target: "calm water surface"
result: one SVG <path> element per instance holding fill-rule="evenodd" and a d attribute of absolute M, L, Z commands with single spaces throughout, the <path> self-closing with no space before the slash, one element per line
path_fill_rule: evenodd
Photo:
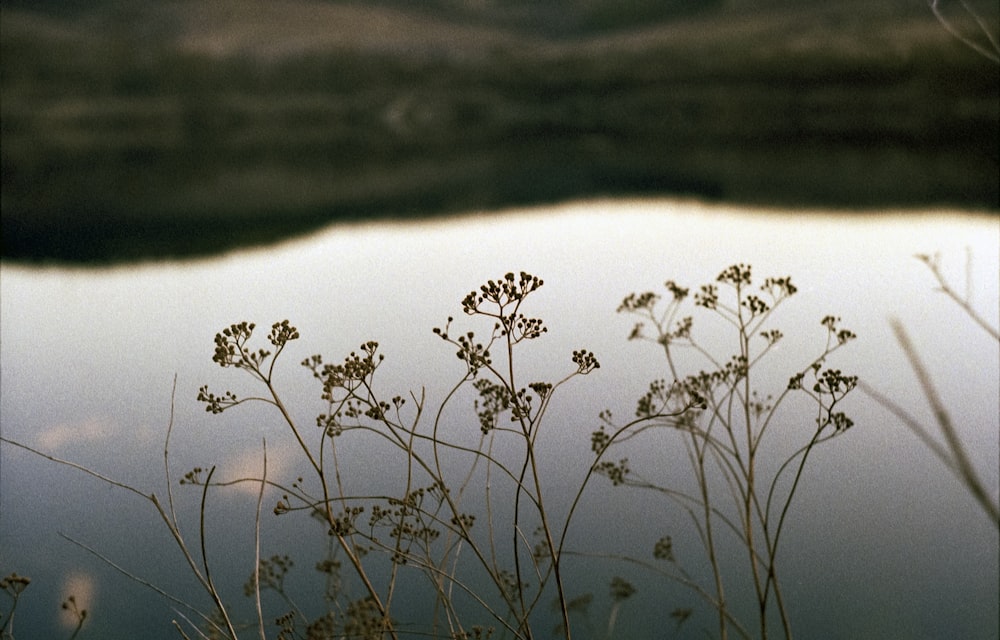
<path fill-rule="evenodd" d="M 912 255 L 940 252 L 945 273 L 989 320 L 997 325 L 1000 230 L 997 219 L 947 212 L 852 215 L 738 210 L 686 202 L 644 201 L 583 203 L 434 223 L 338 227 L 304 240 L 192 263 L 163 263 L 108 269 L 36 269 L 4 264 L 0 269 L 2 435 L 162 495 L 162 452 L 173 378 L 178 376 L 172 453 L 175 477 L 196 465 L 219 464 L 220 478 L 259 473 L 261 437 L 268 437 L 269 475 L 294 477 L 294 448 L 283 437 L 276 416 L 258 408 L 211 418 L 194 399 L 201 384 L 246 393 L 250 381 L 211 363 L 214 333 L 242 319 L 264 326 L 287 317 L 303 334 L 279 367 L 278 382 L 305 423 L 320 409 L 312 379 L 297 363 L 314 352 L 336 362 L 363 342 L 375 338 L 388 358 L 379 373 L 389 396 L 425 387 L 432 408 L 463 372 L 451 349 L 430 332 L 450 315 L 476 328 L 461 312 L 460 299 L 486 280 L 522 269 L 545 279 L 528 313 L 545 319 L 549 331 L 524 363 L 544 380 L 567 372 L 571 350 L 585 347 L 597 353 L 602 369 L 568 387 L 553 411 L 544 452 L 557 488 L 573 483 L 587 460 L 590 433 L 604 407 L 627 417 L 650 380 L 665 375 L 662 359 L 651 345 L 625 341 L 633 321 L 614 312 L 630 291 L 657 290 L 667 278 L 696 288 L 736 261 L 752 264 L 756 278 L 790 275 L 801 291 L 774 318 L 786 337 L 773 357 L 777 371 L 795 370 L 814 355 L 825 337 L 819 318 L 833 313 L 860 336 L 835 364 L 880 388 L 930 424 L 931 416 L 889 328 L 889 317 L 900 317 L 918 346 L 995 500 L 998 492 L 998 347 L 935 288 L 932 276 Z M 940 463 L 896 420 L 857 393 L 846 408 L 857 424 L 847 435 L 816 454 L 788 529 L 781 565 L 795 629 L 802 638 L 997 638 L 998 629 L 998 532 Z M 5 445 L 0 460 L 0 571 L 34 578 L 15 619 L 18 638 L 60 637 L 58 611 L 62 595 L 73 591 L 93 612 L 83 638 L 174 637 L 171 606 L 58 535 L 63 532 L 167 589 L 183 594 L 192 585 L 151 507 L 127 493 Z M 606 522 L 627 522 L 637 541 L 647 529 L 669 530 L 673 521 L 648 506 L 598 486 L 593 500 L 609 500 L 579 522 L 581 539 L 599 548 L 629 548 L 633 539 Z M 220 579 L 235 595 L 250 569 L 246 554 L 249 491 L 220 499 L 215 522 Z M 651 635 L 663 622 L 663 611 L 695 602 L 688 594 L 651 581 L 620 618 L 620 637 Z M 374 451 L 357 453 L 351 473 L 375 487 L 384 479 L 385 464 Z M 272 553 L 297 544 L 296 533 L 267 529 Z M 636 462 L 678 467 L 685 461 L 680 450 Z M 688 637 L 700 637 L 713 622 L 705 616 L 683 628 Z M 586 570 L 613 576 L 614 566 L 587 564 Z M 714 325 L 705 323 L 703 335 L 710 343 Z"/>

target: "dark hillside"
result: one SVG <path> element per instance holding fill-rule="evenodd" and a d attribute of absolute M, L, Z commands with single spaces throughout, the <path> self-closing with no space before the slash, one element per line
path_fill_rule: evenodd
<path fill-rule="evenodd" d="M 314 0 L 151 1 L 127 5 L 93 3 L 88 9 L 52 2 L 44 12 L 3 4 L 0 45 L 3 249 L 4 259 L 98 261 L 206 253 L 249 243 L 272 241 L 346 218 L 435 215 L 592 196 L 677 195 L 808 208 L 952 207 L 997 210 L 1000 133 L 998 66 L 960 44 L 920 2 L 849 3 L 707 3 L 682 16 L 670 2 L 655 21 L 638 18 L 622 27 L 594 20 L 609 4 L 584 0 L 553 2 L 570 22 L 552 27 L 517 1 L 479 4 L 434 0 L 415 13 L 399 2 L 337 3 Z M 975 35 L 969 20 L 955 25 Z"/>

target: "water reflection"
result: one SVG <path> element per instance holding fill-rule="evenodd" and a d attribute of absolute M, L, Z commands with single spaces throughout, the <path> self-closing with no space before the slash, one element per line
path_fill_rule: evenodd
<path fill-rule="evenodd" d="M 547 283 L 532 301 L 531 314 L 546 319 L 545 347 L 524 362 L 550 378 L 580 346 L 597 353 L 601 376 L 571 389 L 555 412 L 549 461 L 568 478 L 579 468 L 567 452 L 587 450 L 587 435 L 604 407 L 626 416 L 650 379 L 663 376 L 661 357 L 646 346 L 624 341 L 632 322 L 613 313 L 625 293 L 658 289 L 667 278 L 695 287 L 736 261 L 752 264 L 758 277 L 791 275 L 801 290 L 776 319 L 785 334 L 777 359 L 798 362 L 824 335 L 818 319 L 833 312 L 861 337 L 837 362 L 903 403 L 921 418 L 932 419 L 886 320 L 901 317 L 928 365 L 978 467 L 996 497 L 1000 371 L 997 349 L 940 293 L 913 254 L 941 252 L 946 273 L 964 291 L 967 248 L 972 253 L 970 294 L 976 307 L 996 322 L 1000 257 L 998 220 L 949 212 L 871 216 L 732 210 L 690 202 L 586 202 L 538 211 L 485 215 L 459 222 L 338 227 L 300 242 L 198 262 L 152 264 L 108 270 L 40 270 L 2 265 L 2 435 L 73 460 L 147 491 L 162 492 L 162 438 L 169 414 L 172 378 L 178 376 L 173 455 L 178 474 L 196 464 L 217 463 L 228 478 L 258 467 L 261 436 L 269 438 L 269 474 L 289 473 L 294 447 L 278 438 L 275 417 L 260 411 L 211 419 L 193 399 L 201 383 L 245 392 L 250 383 L 211 364 L 213 334 L 233 322 L 291 320 L 304 335 L 279 370 L 289 403 L 307 424 L 316 412 L 316 388 L 296 363 L 315 351 L 335 362 L 366 340 L 378 339 L 387 357 L 382 383 L 401 392 L 425 386 L 432 407 L 461 372 L 452 352 L 429 331 L 460 311 L 460 298 L 487 279 L 524 269 Z M 997 631 L 997 532 L 936 460 L 887 414 L 856 397 L 850 409 L 858 427 L 814 460 L 783 561 L 795 624 L 800 637 L 994 637 Z M 179 592 L 192 587 L 150 508 L 131 496 L 5 446 L 0 471 L 0 570 L 30 575 L 36 580 L 18 612 L 18 630 L 27 637 L 50 634 L 61 585 L 86 577 L 95 637 L 171 637 L 169 607 L 57 535 L 60 531 L 93 545 L 124 566 Z M 231 586 L 236 594 L 249 569 L 233 550 Z M 374 487 L 382 480 L 377 464 L 360 460 L 356 469 Z M 594 534 L 595 544 L 621 544 L 623 532 Z M 617 502 L 614 518 L 640 520 L 628 503 Z M 222 511 L 239 523 L 248 512 L 226 506 Z M 633 632 L 649 628 L 632 609 Z"/>

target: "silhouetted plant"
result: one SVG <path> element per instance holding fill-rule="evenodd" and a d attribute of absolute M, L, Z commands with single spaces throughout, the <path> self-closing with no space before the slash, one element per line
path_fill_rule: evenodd
<path fill-rule="evenodd" d="M 11 608 L 5 613 L 0 614 L 0 640 L 12 640 L 14 636 L 13 620 L 21 595 L 31 583 L 31 579 L 13 572 L 0 580 L 0 591 L 8 596 L 11 601 Z M 76 639 L 82 629 L 88 615 L 88 610 L 79 606 L 75 596 L 71 594 L 61 603 L 61 609 L 67 612 L 75 625 L 68 640 Z"/>
<path fill-rule="evenodd" d="M 75 623 L 74 629 L 70 636 L 70 640 L 72 640 L 78 636 L 88 615 L 88 610 L 79 606 L 74 595 L 69 595 L 65 601 L 61 604 L 61 608 L 66 611 Z"/>
<path fill-rule="evenodd" d="M 11 602 L 10 608 L 0 619 L 0 638 L 6 639 L 14 637 L 13 623 L 16 611 L 21 595 L 27 588 L 30 584 L 31 580 L 29 577 L 18 575 L 15 571 L 0 580 L 0 591 L 10 598 Z"/>
<path fill-rule="evenodd" d="M 282 639 L 438 637 L 535 639 L 543 602 L 552 602 L 558 618 L 554 635 L 572 638 L 574 619 L 593 637 L 613 637 L 621 609 L 636 591 L 631 581 L 621 574 L 610 579 L 608 619 L 601 633 L 588 616 L 594 593 L 570 594 L 565 578 L 566 563 L 589 552 L 567 547 L 568 533 L 593 476 L 605 476 L 618 485 L 656 490 L 680 503 L 691 517 L 711 563 L 713 587 L 704 588 L 680 566 L 670 536 L 662 536 L 653 546 L 653 561 L 608 552 L 602 556 L 625 567 L 643 564 L 694 589 L 717 610 L 722 638 L 732 629 L 750 635 L 730 611 L 722 583 L 727 571 L 717 557 L 717 525 L 734 533 L 746 547 L 761 614 L 760 635 L 767 636 L 766 614 L 773 601 L 788 636 L 790 629 L 775 566 L 780 533 L 811 449 L 851 427 L 850 419 L 834 408 L 855 385 L 855 378 L 823 366 L 826 356 L 855 337 L 830 316 L 822 320 L 828 334 L 827 347 L 772 397 L 756 395 L 756 364 L 782 338 L 779 331 L 762 327 L 775 308 L 796 291 L 788 278 L 769 278 L 758 291 L 751 288 L 750 268 L 737 264 L 693 296 L 696 305 L 729 320 L 739 338 L 735 356 L 718 361 L 695 338 L 691 318 L 675 319 L 688 291 L 668 281 L 671 300 L 660 314 L 657 294 L 627 296 L 619 311 L 639 315 L 656 329 L 651 337 L 638 325 L 630 337 L 652 341 L 664 349 L 672 381 L 653 381 L 630 422 L 617 426 L 609 411 L 601 414 L 602 426 L 590 436 L 594 457 L 586 462 L 564 515 L 553 517 L 553 473 L 539 462 L 538 447 L 548 436 L 546 416 L 562 386 L 601 367 L 594 353 L 584 348 L 569 353 L 562 377 L 550 381 L 524 369 L 520 350 L 549 331 L 542 320 L 525 315 L 525 302 L 544 282 L 524 272 L 489 281 L 463 298 L 462 312 L 486 331 L 458 327 L 453 317 L 432 332 L 453 349 L 460 364 L 455 381 L 432 412 L 424 393 L 386 394 L 377 376 L 386 359 L 376 341 L 365 342 L 335 365 L 314 354 L 301 362 L 317 382 L 322 407 L 310 425 L 300 424 L 285 404 L 275 378 L 277 361 L 300 332 L 286 320 L 272 324 L 264 348 L 256 344 L 256 325 L 245 321 L 229 325 L 215 336 L 214 363 L 249 375 L 265 392 L 247 397 L 202 386 L 197 395 L 208 413 L 219 414 L 255 401 L 270 406 L 296 443 L 301 463 L 294 480 L 270 477 L 266 442 L 262 442 L 262 475 L 220 482 L 214 465 L 192 467 L 178 482 L 200 494 L 197 545 L 184 538 L 175 511 L 169 457 L 173 402 L 164 447 L 166 501 L 74 463 L 4 440 L 139 496 L 153 505 L 211 604 L 208 612 L 159 588 L 82 543 L 73 542 L 177 605 L 175 625 L 182 637 L 236 638 L 239 632 Z M 238 620 L 230 597 L 220 592 L 212 576 L 206 522 L 212 496 L 239 483 L 256 487 L 252 572 L 242 590 L 255 603 L 255 621 Z M 700 494 L 693 496 L 640 479 L 625 455 L 614 462 L 603 457 L 621 442 L 665 431 L 681 433 Z M 806 441 L 767 482 L 756 468 L 777 407 L 794 392 L 813 398 L 817 412 Z M 310 603 L 298 603 L 289 582 L 301 579 L 295 559 L 283 553 L 262 554 L 261 519 L 277 518 L 323 537 L 327 544 L 310 577 L 324 585 L 309 592 Z M 376 491 L 344 470 L 352 441 L 368 447 L 376 440 L 388 488 Z M 711 370 L 682 376 L 673 352 L 689 347 L 711 364 Z M 416 622 L 397 618 L 399 594 L 432 612 Z M 708 477 L 717 472 L 734 499 L 735 512 L 726 513 Z M 681 606 L 670 613 L 679 628 L 693 613 Z M 778 477 L 793 474 L 791 488 L 778 490 Z M 430 588 L 412 591 L 413 576 L 421 577 Z"/>
<path fill-rule="evenodd" d="M 210 413 L 220 413 L 252 400 L 274 405 L 293 435 L 314 477 L 316 492 L 309 492 L 302 477 L 286 488 L 272 510 L 278 516 L 304 510 L 322 519 L 336 546 L 327 562 L 338 562 L 341 553 L 366 595 L 359 600 L 348 600 L 347 590 L 328 592 L 332 612 L 308 623 L 330 634 L 348 633 L 365 637 L 398 636 L 401 624 L 390 615 L 401 571 L 420 571 L 432 586 L 434 619 L 428 632 L 455 638 L 487 637 L 499 630 L 504 637 L 533 638 L 532 617 L 545 593 L 553 593 L 560 619 L 559 636 L 572 637 L 570 615 L 590 600 L 568 597 L 563 578 L 563 547 L 569 525 L 591 473 L 582 480 L 573 507 L 562 522 L 553 522 L 546 504 L 546 474 L 537 461 L 536 448 L 552 398 L 562 385 L 601 366 L 593 353 L 582 348 L 571 353 L 572 368 L 557 382 L 538 381 L 524 384 L 515 351 L 549 331 L 542 320 L 524 315 L 523 302 L 543 285 L 543 280 L 524 272 L 508 273 L 469 293 L 461 302 L 464 315 L 488 320 L 488 332 L 482 339 L 473 331 L 453 330 L 454 317 L 433 332 L 452 347 L 464 368 L 425 428 L 425 394 L 384 396 L 374 378 L 384 359 L 377 342 L 369 341 L 334 366 L 315 354 L 301 362 L 319 382 L 325 408 L 316 418 L 317 436 L 311 436 L 293 420 L 273 383 L 275 360 L 299 332 L 286 321 L 274 324 L 268 337 L 272 350 L 249 347 L 256 325 L 246 322 L 231 325 L 216 336 L 215 363 L 245 371 L 267 388 L 263 397 L 240 398 L 230 391 L 217 394 L 202 386 L 198 396 Z M 398 495 L 368 496 L 340 473 L 338 459 L 341 440 L 356 433 L 374 435 L 401 456 Z M 280 623 L 281 633 L 291 638 L 305 618 L 284 594 L 283 581 L 291 561 L 280 555 L 264 561 L 244 592 L 254 594 L 265 588 L 277 591 L 293 609 Z M 453 434 L 443 426 L 444 413 L 466 386 L 472 393 L 479 435 L 471 442 L 468 433 Z M 457 593 L 477 604 L 493 621 L 487 626 L 465 623 L 469 614 L 457 607 Z M 620 604 L 627 596 L 622 581 L 613 592 L 609 636 Z M 196 467 L 182 482 L 208 487 L 215 485 Z M 475 575 L 492 584 L 493 594 L 470 588 Z M 677 405 L 671 414 L 652 412 L 645 419 L 665 418 L 691 409 Z M 532 546 L 522 535 L 527 525 L 534 527 L 536 540 Z M 462 505 L 472 500 L 486 513 L 471 513 Z M 501 518 L 511 523 L 509 538 L 497 526 Z M 478 472 L 486 476 L 488 486 L 480 487 L 473 482 Z M 373 572 L 389 577 L 381 583 L 372 578 Z M 495 453 L 500 450 L 521 452 L 511 457 Z"/>
<path fill-rule="evenodd" d="M 774 382 L 757 375 L 757 367 L 783 337 L 782 331 L 768 326 L 773 312 L 798 290 L 788 277 L 767 279 L 755 289 L 750 266 L 739 264 L 722 271 L 714 283 L 704 285 L 694 293 L 672 281 L 666 281 L 666 300 L 652 291 L 626 296 L 617 311 L 640 317 L 628 338 L 647 341 L 662 349 L 670 377 L 653 381 L 637 403 L 635 417 L 645 423 L 622 436 L 609 410 L 601 414 L 602 424 L 591 436 L 592 449 L 600 458 L 611 446 L 624 447 L 632 438 L 682 438 L 696 487 L 696 494 L 643 478 L 624 457 L 618 463 L 595 462 L 594 470 L 610 479 L 612 484 L 657 492 L 680 507 L 688 515 L 711 567 L 710 587 L 684 570 L 675 555 L 671 536 L 660 538 L 653 547 L 653 559 L 660 562 L 657 571 L 690 588 L 717 611 L 719 636 L 726 639 L 732 629 L 742 637 L 752 637 L 748 626 L 736 619 L 728 597 L 737 568 L 724 565 L 719 552 L 722 533 L 734 536 L 745 549 L 751 589 L 757 604 L 757 625 L 761 639 L 769 636 L 768 618 L 773 609 L 778 614 L 785 637 L 792 637 L 790 617 L 780 587 L 777 560 L 782 531 L 810 453 L 818 445 L 839 436 L 852 426 L 852 420 L 836 408 L 857 383 L 857 378 L 825 365 L 829 356 L 856 336 L 839 325 L 840 319 L 829 315 L 820 321 L 827 334 L 825 346 L 803 368 L 792 372 L 785 385 L 762 390 L 760 385 Z M 733 330 L 734 352 L 724 358 L 709 349 L 695 333 L 693 316 L 682 314 L 690 297 L 696 307 L 721 317 Z M 815 404 L 815 417 L 802 423 L 797 417 L 778 427 L 778 409 L 795 394 L 805 395 Z M 676 609 L 672 615 L 680 624 L 690 616 L 691 609 Z M 691 352 L 701 364 L 687 364 L 679 352 Z M 774 468 L 773 456 L 779 456 L 775 472 L 767 473 L 761 469 Z M 781 450 L 795 442 L 790 456 Z M 790 484 L 779 483 L 789 473 Z M 694 405 L 695 411 L 676 411 Z"/>
<path fill-rule="evenodd" d="M 892 317 L 890 324 L 895 336 L 910 364 L 924 397 L 932 409 L 940 437 L 936 437 L 929 428 L 897 402 L 871 385 L 862 383 L 861 387 L 863 391 L 892 413 L 953 473 L 995 525 L 1000 529 L 1000 505 L 990 493 L 966 452 L 966 447 L 949 414 L 920 356 L 920 349 L 914 345 L 900 320 Z M 920 254 L 915 257 L 930 270 L 938 285 L 937 291 L 943 293 L 965 312 L 971 321 L 1000 346 L 1000 331 L 974 308 L 971 297 L 971 264 L 966 272 L 966 294 L 960 295 L 946 279 L 941 269 L 939 255 Z M 971 263 L 971 253 L 968 258 Z"/>
<path fill-rule="evenodd" d="M 965 0 L 961 0 L 960 3 L 965 15 L 959 18 L 966 20 L 971 19 L 976 25 L 971 28 L 964 28 L 955 25 L 953 20 L 946 16 L 942 9 L 940 0 L 928 0 L 932 13 L 945 30 L 967 47 L 981 56 L 995 63 L 1000 64 L 1000 42 L 995 32 L 995 24 L 992 28 L 978 11 Z"/>

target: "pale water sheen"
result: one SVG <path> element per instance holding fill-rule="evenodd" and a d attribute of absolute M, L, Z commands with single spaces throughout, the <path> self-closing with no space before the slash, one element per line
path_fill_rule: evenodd
<path fill-rule="evenodd" d="M 597 353 L 602 369 L 568 387 L 552 414 L 548 459 L 555 477 L 572 481 L 583 467 L 590 433 L 602 408 L 626 417 L 650 380 L 666 374 L 654 348 L 625 340 L 633 321 L 614 313 L 623 296 L 633 291 L 661 291 L 666 278 L 695 288 L 735 261 L 752 264 L 756 278 L 791 275 L 800 291 L 774 319 L 787 336 L 774 358 L 798 366 L 821 345 L 823 315 L 836 314 L 860 336 L 835 364 L 875 385 L 930 423 L 931 416 L 888 326 L 890 316 L 902 319 L 922 354 L 982 474 L 996 497 L 1000 371 L 997 346 L 935 288 L 931 275 L 912 255 L 940 252 L 946 273 L 964 294 L 967 250 L 972 253 L 970 291 L 975 308 L 997 324 L 1000 229 L 996 218 L 949 212 L 853 214 L 752 211 L 675 201 L 607 201 L 426 223 L 339 226 L 303 240 L 203 261 L 101 269 L 35 269 L 4 264 L 1 279 L 2 434 L 162 495 L 162 447 L 174 374 L 178 380 L 173 447 L 174 473 L 215 463 L 226 478 L 259 470 L 261 437 L 269 438 L 269 474 L 293 474 L 292 447 L 283 441 L 276 417 L 258 409 L 211 418 L 194 399 L 199 386 L 249 391 L 250 381 L 212 364 L 213 334 L 234 321 L 255 321 L 262 328 L 287 317 L 303 334 L 286 355 L 278 377 L 304 423 L 319 410 L 311 377 L 296 364 L 312 352 L 336 362 L 367 339 L 377 339 L 388 359 L 379 374 L 388 396 L 425 386 L 431 407 L 463 372 L 451 349 L 430 332 L 455 315 L 457 326 L 486 330 L 461 314 L 461 297 L 488 279 L 523 269 L 546 280 L 527 313 L 544 319 L 549 330 L 525 361 L 539 379 L 555 379 L 569 370 L 571 350 L 585 347 Z M 801 638 L 996 638 L 998 611 L 998 532 L 940 464 L 896 421 L 858 394 L 847 409 L 857 424 L 846 436 L 816 454 L 788 530 L 781 564 L 796 633 Z M 0 573 L 19 572 L 35 579 L 18 611 L 18 637 L 45 637 L 51 630 L 62 589 L 89 598 L 93 617 L 90 637 L 173 637 L 170 608 L 55 534 L 60 531 L 94 546 L 125 566 L 178 592 L 191 586 L 152 509 L 128 494 L 4 445 L 0 473 Z M 622 634 L 652 632 L 664 618 L 645 618 L 642 611 L 693 603 L 651 582 L 620 620 Z M 606 515 L 635 529 L 671 527 L 670 521 L 621 500 Z M 232 568 L 234 589 L 250 571 L 231 526 L 214 523 L 227 532 L 216 562 Z M 578 523 L 595 544 L 612 548 L 618 536 L 600 527 L 600 512 Z M 380 482 L 379 460 L 364 460 L 354 471 Z M 701 637 L 702 626 L 690 625 L 687 637 Z"/>

